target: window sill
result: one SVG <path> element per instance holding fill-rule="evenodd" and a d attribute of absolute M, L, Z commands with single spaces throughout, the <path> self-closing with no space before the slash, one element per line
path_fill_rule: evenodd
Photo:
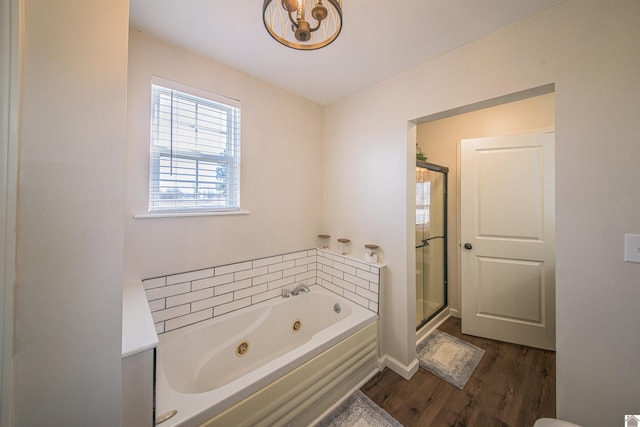
<path fill-rule="evenodd" d="M 148 219 L 163 218 L 186 217 L 215 216 L 245 215 L 250 214 L 250 211 L 244 210 L 240 210 L 238 211 L 222 211 L 218 212 L 214 211 L 188 212 L 154 213 L 134 214 L 133 217 L 135 219 Z"/>

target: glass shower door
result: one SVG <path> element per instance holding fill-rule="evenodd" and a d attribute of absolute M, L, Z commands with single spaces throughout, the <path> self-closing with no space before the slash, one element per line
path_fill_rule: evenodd
<path fill-rule="evenodd" d="M 448 168 L 424 162 L 417 162 L 416 173 L 416 223 L 415 227 L 416 237 L 416 324 L 418 329 L 445 308 L 447 304 L 446 216 L 447 175 Z"/>

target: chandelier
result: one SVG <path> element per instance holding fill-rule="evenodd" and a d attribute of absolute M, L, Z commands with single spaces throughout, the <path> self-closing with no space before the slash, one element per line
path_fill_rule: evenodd
<path fill-rule="evenodd" d="M 263 20 L 266 28 L 273 38 L 282 44 L 291 48 L 302 50 L 312 50 L 321 48 L 333 42 L 339 36 L 342 26 L 342 0 L 264 0 L 263 7 Z M 307 6 L 311 7 L 310 14 L 307 13 Z"/>

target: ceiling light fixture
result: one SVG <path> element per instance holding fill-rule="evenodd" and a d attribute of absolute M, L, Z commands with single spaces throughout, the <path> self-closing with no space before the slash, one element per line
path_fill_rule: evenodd
<path fill-rule="evenodd" d="M 264 0 L 263 7 L 263 19 L 265 27 L 272 37 L 282 44 L 294 49 L 305 50 L 312 50 L 321 48 L 333 42 L 339 36 L 342 26 L 342 0 L 287 0 Z M 316 2 L 311 9 L 309 23 L 306 8 L 308 2 L 310 7 L 312 2 Z"/>

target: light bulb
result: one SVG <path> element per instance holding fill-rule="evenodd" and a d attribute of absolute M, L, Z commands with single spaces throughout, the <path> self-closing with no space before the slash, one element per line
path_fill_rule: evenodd
<path fill-rule="evenodd" d="M 282 0 L 282 7 L 289 12 L 293 12 L 298 10 L 299 4 L 299 0 Z"/>

